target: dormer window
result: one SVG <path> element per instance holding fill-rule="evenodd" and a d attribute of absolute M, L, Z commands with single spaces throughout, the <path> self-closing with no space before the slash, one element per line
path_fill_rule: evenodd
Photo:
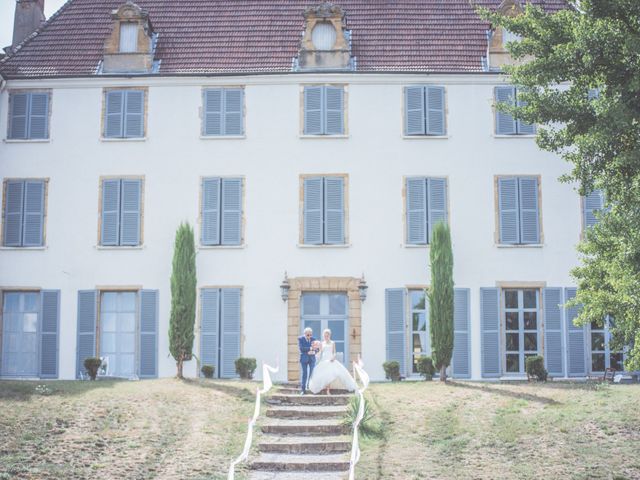
<path fill-rule="evenodd" d="M 488 70 L 499 71 L 506 65 L 511 65 L 522 62 L 522 60 L 517 61 L 512 58 L 510 53 L 507 49 L 507 45 L 511 42 L 516 42 L 521 40 L 520 36 L 512 32 L 501 26 L 496 26 L 488 32 L 488 44 L 487 57 L 486 61 Z M 522 0 L 503 0 L 497 8 L 497 12 L 510 17 L 515 17 L 522 14 L 524 11 L 522 4 Z"/>
<path fill-rule="evenodd" d="M 130 53 L 137 52 L 138 23 L 125 22 L 120 24 L 120 36 L 119 49 L 120 53 Z"/>
<path fill-rule="evenodd" d="M 328 22 L 320 22 L 314 27 L 312 33 L 312 42 L 316 50 L 327 51 L 332 49 L 336 42 L 336 31 L 332 24 Z"/>

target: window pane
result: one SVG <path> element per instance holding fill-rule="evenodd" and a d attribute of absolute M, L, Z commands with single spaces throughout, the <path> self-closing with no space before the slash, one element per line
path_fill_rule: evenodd
<path fill-rule="evenodd" d="M 506 320 L 505 325 L 507 330 L 518 330 L 519 326 L 519 316 L 518 312 L 506 312 Z"/>
<path fill-rule="evenodd" d="M 527 351 L 537 351 L 537 333 L 525 333 L 524 336 L 524 350 Z"/>
<path fill-rule="evenodd" d="M 315 315 L 320 314 L 320 300 L 321 296 L 318 294 L 305 294 L 303 297 L 303 313 L 307 315 L 312 314 L 310 315 Z"/>
<path fill-rule="evenodd" d="M 519 372 L 519 355 L 517 354 L 507 354 L 506 357 L 506 371 L 509 372 Z"/>
<path fill-rule="evenodd" d="M 38 317 L 37 313 L 25 313 L 23 316 L 23 332 L 37 333 Z"/>
<path fill-rule="evenodd" d="M 518 291 L 516 290 L 505 290 L 505 307 L 508 308 L 518 308 Z"/>
<path fill-rule="evenodd" d="M 603 333 L 596 333 L 592 332 L 591 335 L 591 350 L 594 351 L 604 351 L 605 349 L 605 338 Z"/>
<path fill-rule="evenodd" d="M 121 53 L 129 53 L 137 51 L 137 40 L 138 28 L 136 23 L 122 23 L 120 26 L 120 42 L 119 49 Z"/>
<path fill-rule="evenodd" d="M 134 312 L 136 309 L 136 292 L 123 292 L 119 294 L 119 311 L 125 311 Z"/>
<path fill-rule="evenodd" d="M 116 323 L 117 313 L 103 313 L 100 318 L 101 327 L 104 332 L 116 332 Z"/>
<path fill-rule="evenodd" d="M 117 292 L 106 292 L 102 294 L 101 307 L 102 311 L 117 311 Z"/>
<path fill-rule="evenodd" d="M 342 294 L 334 294 L 329 296 L 329 314 L 334 315 L 344 315 L 346 312 L 346 296 Z"/>
<path fill-rule="evenodd" d="M 416 331 L 426 331 L 426 316 L 424 312 L 415 312 L 417 313 L 413 313 L 413 330 Z"/>
<path fill-rule="evenodd" d="M 603 330 L 603 323 L 592 321 L 590 325 L 592 330 Z"/>
<path fill-rule="evenodd" d="M 328 327 L 332 333 L 331 337 L 334 342 L 343 342 L 345 339 L 345 322 L 340 320 L 335 320 L 331 321 L 328 321 Z M 336 347 L 339 345 L 336 343 Z"/>
<path fill-rule="evenodd" d="M 136 324 L 136 317 L 135 313 L 123 313 L 118 315 L 120 316 L 118 320 L 119 326 L 119 331 L 124 332 L 135 332 Z"/>
<path fill-rule="evenodd" d="M 8 312 L 19 312 L 20 294 L 16 293 L 4 293 L 4 309 L 5 313 Z"/>
<path fill-rule="evenodd" d="M 623 354 L 621 353 L 614 353 L 610 355 L 610 367 L 615 369 L 617 371 L 624 371 L 623 360 Z"/>
<path fill-rule="evenodd" d="M 39 294 L 35 293 L 25 293 L 24 296 L 24 311 L 31 312 L 38 312 L 38 300 Z"/>
<path fill-rule="evenodd" d="M 415 290 L 410 293 L 411 297 L 411 301 L 412 309 L 417 310 L 425 310 L 425 303 L 426 295 L 424 291 L 419 291 Z"/>
<path fill-rule="evenodd" d="M 523 290 L 524 304 L 524 308 L 537 308 L 537 290 L 531 289 L 526 289 L 528 290 Z"/>
<path fill-rule="evenodd" d="M 121 353 L 135 353 L 135 334 L 131 333 L 127 333 L 125 334 L 120 334 L 118 338 L 119 342 L 118 348 Z"/>
<path fill-rule="evenodd" d="M 424 346 L 422 337 L 424 336 L 420 334 L 413 334 L 413 352 L 416 353 L 420 353 L 424 351 Z"/>
<path fill-rule="evenodd" d="M 509 351 L 518 351 L 519 349 L 519 334 L 517 333 L 507 333 L 506 336 L 506 350 Z"/>
<path fill-rule="evenodd" d="M 592 354 L 592 366 L 591 370 L 594 372 L 603 372 L 605 369 L 605 355 L 604 353 L 600 353 L 598 354 Z"/>
<path fill-rule="evenodd" d="M 524 329 L 527 330 L 537 330 L 537 312 L 524 312 Z"/>

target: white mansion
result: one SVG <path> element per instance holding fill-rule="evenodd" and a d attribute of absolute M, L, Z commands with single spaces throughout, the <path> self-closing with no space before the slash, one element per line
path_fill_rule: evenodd
<path fill-rule="evenodd" d="M 234 360 L 242 355 L 280 366 L 279 381 L 299 377 L 296 336 L 308 325 L 317 334 L 330 327 L 344 363 L 361 356 L 373 379 L 384 379 L 383 361 L 398 360 L 404 376 L 415 375 L 414 357 L 430 353 L 428 304 L 423 291 L 429 284 L 429 236 L 435 221 L 446 221 L 451 226 L 455 265 L 455 343 L 452 373 L 457 378 L 485 379 L 524 375 L 524 357 L 541 353 L 553 377 L 582 377 L 621 365 L 622 353 L 609 351 L 608 330 L 573 326 L 574 312 L 560 306 L 576 292 L 569 273 L 578 262 L 575 247 L 602 203 L 598 192 L 583 200 L 572 186 L 557 181 L 569 166 L 535 146 L 536 128 L 495 110 L 495 102 L 517 102 L 518 92 L 499 71 L 510 60 L 503 44 L 511 36 L 479 19 L 473 4 L 519 13 L 519 0 L 344 0 L 335 5 L 307 0 L 138 0 L 70 0 L 46 22 L 42 13 L 44 0 L 17 0 L 14 44 L 0 62 L 0 175 L 2 182 L 0 289 L 2 296 L 0 376 L 76 379 L 87 356 L 108 356 L 111 375 L 142 378 L 175 375 L 175 364 L 168 351 L 171 261 L 176 228 L 185 220 L 194 226 L 197 242 L 198 301 L 194 352 L 202 363 L 215 365 L 217 377 L 235 377 Z M 562 0 L 529 0 L 553 12 L 566 6 Z M 186 365 L 186 374 L 198 375 L 196 358 Z"/>

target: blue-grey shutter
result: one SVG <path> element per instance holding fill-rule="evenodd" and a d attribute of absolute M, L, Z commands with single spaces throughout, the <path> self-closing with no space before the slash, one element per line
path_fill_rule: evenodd
<path fill-rule="evenodd" d="M 536 124 L 529 124 L 521 120 L 517 120 L 517 133 L 523 135 L 534 135 L 536 132 Z M 527 102 L 517 99 L 517 104 L 519 107 L 523 107 L 527 105 Z M 517 91 L 516 94 L 517 96 Z"/>
<path fill-rule="evenodd" d="M 400 366 L 400 374 L 406 376 L 406 358 L 407 354 L 406 341 L 406 289 L 385 289 L 385 296 L 386 339 L 386 361 L 397 361 Z"/>
<path fill-rule="evenodd" d="M 519 215 L 520 219 L 520 235 L 521 243 L 526 244 L 536 244 L 540 243 L 539 224 L 538 179 L 533 177 L 527 177 L 523 178 L 519 178 L 519 201 L 520 211 Z"/>
<path fill-rule="evenodd" d="M 126 92 L 125 127 L 124 136 L 128 138 L 139 138 L 144 136 L 144 98 L 145 92 L 140 90 L 132 90 Z"/>
<path fill-rule="evenodd" d="M 499 305 L 500 297 L 500 292 L 498 288 L 480 288 L 481 339 L 482 377 L 486 378 L 493 377 L 498 377 L 501 375 L 500 348 L 500 309 Z"/>
<path fill-rule="evenodd" d="M 517 133 L 516 121 L 512 115 L 499 111 L 496 105 L 496 134 L 501 135 L 513 135 Z M 501 86 L 495 88 L 495 98 L 496 104 L 503 103 L 510 105 L 514 105 L 516 96 L 515 88 L 510 86 Z"/>
<path fill-rule="evenodd" d="M 105 102 L 106 106 L 105 110 L 104 131 L 104 137 L 109 138 L 116 138 L 123 137 L 124 117 L 125 91 L 107 91 Z"/>
<path fill-rule="evenodd" d="M 434 226 L 439 222 L 447 222 L 447 196 L 446 179 L 442 178 L 428 178 L 428 237 L 430 242 Z"/>
<path fill-rule="evenodd" d="M 11 93 L 10 99 L 9 139 L 26 139 L 28 134 L 28 107 L 29 95 L 25 93 Z"/>
<path fill-rule="evenodd" d="M 591 227 L 598 223 L 598 219 L 596 213 L 602 210 L 604 206 L 603 196 L 601 190 L 593 190 L 592 192 L 583 198 L 584 220 L 585 229 Z"/>
<path fill-rule="evenodd" d="M 218 342 L 219 322 L 219 304 L 220 300 L 219 289 L 201 289 L 201 316 L 200 339 L 200 360 L 202 365 L 210 365 L 214 367 L 216 376 L 220 377 L 218 358 L 219 340 Z"/>
<path fill-rule="evenodd" d="M 587 99 L 590 101 L 598 99 L 600 95 L 600 89 L 598 88 L 591 88 L 590 90 L 589 88 L 587 95 Z"/>
<path fill-rule="evenodd" d="M 95 290 L 82 290 L 78 292 L 77 334 L 76 363 L 76 372 L 77 378 L 81 378 L 81 374 L 85 375 L 85 369 L 83 364 L 85 359 L 96 355 L 96 336 L 97 304 L 98 292 Z"/>
<path fill-rule="evenodd" d="M 121 182 L 119 179 L 103 180 L 102 191 L 102 210 L 101 233 L 101 240 L 100 244 L 104 246 L 114 246 L 119 245 L 120 239 L 120 207 L 121 193 L 120 195 Z"/>
<path fill-rule="evenodd" d="M 309 135 L 319 135 L 323 133 L 323 87 L 316 87 L 308 86 L 304 88 L 304 134 Z"/>
<path fill-rule="evenodd" d="M 205 107 L 204 116 L 203 135 L 223 135 L 223 122 L 222 118 L 223 112 L 223 102 L 222 89 L 209 89 L 204 91 L 204 101 Z"/>
<path fill-rule="evenodd" d="M 220 190 L 221 178 L 207 178 L 202 180 L 202 222 L 201 243 L 204 245 L 216 245 L 220 244 Z"/>
<path fill-rule="evenodd" d="M 121 229 L 120 238 L 120 245 L 127 246 L 135 246 L 140 244 L 141 206 L 141 192 L 142 180 L 131 180 L 123 179 L 121 189 L 121 218 L 120 225 Z"/>
<path fill-rule="evenodd" d="M 221 335 L 220 356 L 221 362 L 220 377 L 225 378 L 236 377 L 235 362 L 241 355 L 241 290 L 238 288 L 226 288 L 221 290 L 221 312 L 220 316 L 221 326 Z"/>
<path fill-rule="evenodd" d="M 229 88 L 223 90 L 224 94 L 224 135 L 243 135 L 243 90 L 239 88 Z"/>
<path fill-rule="evenodd" d="M 60 297 L 60 290 L 41 290 L 40 331 L 40 367 L 39 376 L 42 378 L 58 378 L 59 339 Z"/>
<path fill-rule="evenodd" d="M 323 244 L 323 177 L 311 177 L 304 179 L 303 222 L 303 238 L 305 244 Z"/>
<path fill-rule="evenodd" d="M 445 135 L 446 131 L 445 108 L 445 87 L 431 86 L 426 88 L 427 122 L 427 135 Z"/>
<path fill-rule="evenodd" d="M 465 288 L 454 288 L 454 340 L 452 362 L 452 376 L 455 378 L 471 378 L 471 372 L 470 332 L 470 290 Z"/>
<path fill-rule="evenodd" d="M 576 326 L 573 322 L 579 313 L 578 307 L 565 308 L 566 328 L 567 368 L 568 376 L 576 376 L 581 377 L 586 376 L 587 372 L 586 351 L 585 343 L 587 338 L 586 331 L 587 326 Z M 575 298 L 577 292 L 577 288 L 565 288 L 565 303 Z"/>
<path fill-rule="evenodd" d="M 325 106 L 325 124 L 324 133 L 328 135 L 339 135 L 344 134 L 344 103 L 343 99 L 344 95 L 344 91 L 343 87 L 334 87 L 328 86 L 324 88 Z"/>
<path fill-rule="evenodd" d="M 221 243 L 224 245 L 241 245 L 242 219 L 242 178 L 226 178 L 222 180 L 222 220 L 221 224 L 222 236 Z"/>
<path fill-rule="evenodd" d="M 159 301 L 159 294 L 158 290 L 141 290 L 140 295 L 140 321 L 139 344 L 139 378 L 156 378 L 158 375 L 158 323 Z"/>
<path fill-rule="evenodd" d="M 16 247 L 21 246 L 22 239 L 23 219 L 24 185 L 24 181 L 12 181 L 10 180 L 5 182 L 5 201 L 4 224 L 4 237 L 3 242 L 4 246 L 12 246 Z"/>
<path fill-rule="evenodd" d="M 48 127 L 49 105 L 49 93 L 30 93 L 29 112 L 29 116 L 28 137 L 31 139 L 44 139 L 48 138 Z"/>
<path fill-rule="evenodd" d="M 23 231 L 23 246 L 27 247 L 42 246 L 43 242 L 44 206 L 44 199 L 45 183 L 41 180 L 35 181 L 27 180 L 24 184 L 25 193 L 24 198 Z"/>
<path fill-rule="evenodd" d="M 426 117 L 424 95 L 424 87 L 405 87 L 404 91 L 405 95 L 405 135 L 424 135 L 426 132 Z"/>
<path fill-rule="evenodd" d="M 543 288 L 544 324 L 544 356 L 546 367 L 550 375 L 555 376 L 564 376 L 564 360 L 562 317 L 562 288 Z"/>
<path fill-rule="evenodd" d="M 418 177 L 416 178 L 406 178 L 406 185 L 407 235 L 407 244 L 427 244 L 427 183 L 424 177 Z"/>
<path fill-rule="evenodd" d="M 325 239 L 324 243 L 329 244 L 345 244 L 345 238 L 344 190 L 344 178 L 340 177 L 327 177 L 323 180 L 325 185 L 324 198 Z"/>
<path fill-rule="evenodd" d="M 520 228 L 519 207 L 518 182 L 518 178 L 499 178 L 498 183 L 499 221 L 500 243 L 505 244 L 517 244 L 520 240 L 519 232 Z"/>

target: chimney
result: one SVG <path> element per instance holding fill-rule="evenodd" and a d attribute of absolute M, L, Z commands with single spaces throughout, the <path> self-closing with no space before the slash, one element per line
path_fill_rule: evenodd
<path fill-rule="evenodd" d="M 44 8 L 44 0 L 16 0 L 16 6 L 14 20 L 14 25 L 12 47 L 13 49 L 38 28 L 45 21 Z"/>

